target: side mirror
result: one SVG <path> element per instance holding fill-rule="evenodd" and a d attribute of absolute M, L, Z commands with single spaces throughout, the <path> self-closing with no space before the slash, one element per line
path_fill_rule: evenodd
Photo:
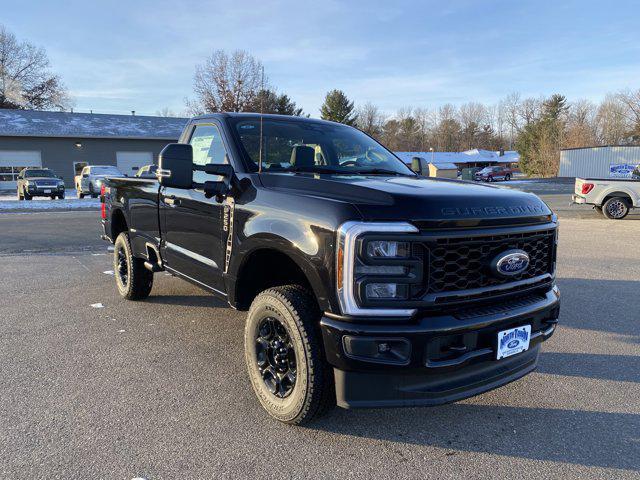
<path fill-rule="evenodd" d="M 228 194 L 231 185 L 234 172 L 233 167 L 229 164 L 208 164 L 204 166 L 204 173 L 211 175 L 216 175 L 224 177 L 223 180 L 217 181 L 206 181 L 204 184 L 204 193 L 206 198 L 215 197 L 217 202 L 222 202 L 224 196 Z"/>
<path fill-rule="evenodd" d="M 411 166 L 411 170 L 415 173 L 421 175 L 423 174 L 421 160 L 419 157 L 413 157 L 412 159 Z"/>
<path fill-rule="evenodd" d="M 156 176 L 162 186 L 184 189 L 188 189 L 192 187 L 193 181 L 193 153 L 192 146 L 188 144 L 169 144 L 163 149 L 159 155 L 159 166 L 156 172 Z"/>

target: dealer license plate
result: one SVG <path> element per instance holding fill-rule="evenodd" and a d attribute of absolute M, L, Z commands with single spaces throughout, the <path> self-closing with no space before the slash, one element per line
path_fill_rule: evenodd
<path fill-rule="evenodd" d="M 497 353 L 497 359 L 508 357 L 528 350 L 531 336 L 531 325 L 527 325 L 498 332 Z"/>
<path fill-rule="evenodd" d="M 46 189 L 45 188 L 44 193 L 51 193 L 51 189 Z"/>

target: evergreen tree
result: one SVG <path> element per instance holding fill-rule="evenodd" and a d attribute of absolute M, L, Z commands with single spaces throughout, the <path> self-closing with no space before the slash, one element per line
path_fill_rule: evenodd
<path fill-rule="evenodd" d="M 303 111 L 287 94 L 277 94 L 274 90 L 268 89 L 259 91 L 251 105 L 250 110 L 254 112 L 262 112 L 266 114 L 276 114 L 298 116 L 303 115 Z"/>
<path fill-rule="evenodd" d="M 354 103 L 347 98 L 344 92 L 340 90 L 332 90 L 326 94 L 325 100 L 321 108 L 321 118 L 327 120 L 338 122 L 353 126 L 356 124 L 357 116 L 354 111 Z"/>

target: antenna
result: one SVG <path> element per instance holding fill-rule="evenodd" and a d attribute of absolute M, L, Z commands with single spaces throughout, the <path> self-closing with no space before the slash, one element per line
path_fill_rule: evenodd
<path fill-rule="evenodd" d="M 262 168 L 263 146 L 263 114 L 265 90 L 264 89 L 264 66 L 261 66 L 261 81 L 260 104 L 260 119 L 259 150 L 259 156 L 258 173 L 262 173 Z"/>

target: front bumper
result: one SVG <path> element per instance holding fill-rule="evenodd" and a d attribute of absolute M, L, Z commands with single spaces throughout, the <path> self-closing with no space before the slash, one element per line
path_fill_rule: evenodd
<path fill-rule="evenodd" d="M 57 187 L 59 186 L 29 186 L 27 189 L 28 194 L 33 197 L 39 196 L 43 196 L 60 195 L 65 193 L 65 189 L 64 186 Z"/>
<path fill-rule="evenodd" d="M 540 344 L 554 333 L 559 311 L 559 293 L 556 287 L 545 293 L 514 303 L 512 308 L 508 304 L 477 308 L 477 315 L 469 311 L 445 315 L 424 317 L 410 324 L 376 323 L 353 323 L 325 316 L 320 320 L 327 360 L 334 368 L 337 404 L 346 408 L 438 405 L 466 398 L 498 387 L 524 376 L 536 368 Z M 530 350 L 496 361 L 497 332 L 521 325 L 531 325 Z"/>

